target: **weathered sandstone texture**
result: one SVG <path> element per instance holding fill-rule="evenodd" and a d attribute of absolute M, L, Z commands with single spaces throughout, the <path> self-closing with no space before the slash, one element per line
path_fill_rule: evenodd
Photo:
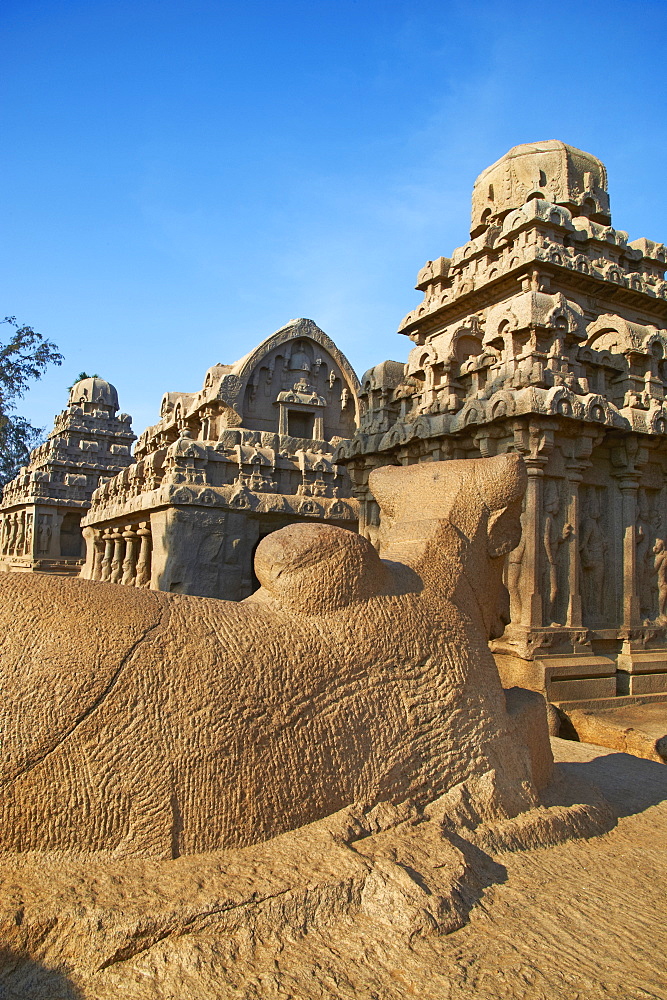
<path fill-rule="evenodd" d="M 567 720 L 581 742 L 594 743 L 662 763 L 667 761 L 667 702 L 630 705 L 614 709 L 606 702 L 606 708 L 589 709 L 572 707 L 567 710 Z"/>
<path fill-rule="evenodd" d="M 130 447 L 135 438 L 129 414 L 117 413 L 119 407 L 117 392 L 114 386 L 100 378 L 92 377 L 78 381 L 71 387 L 67 408 L 56 416 L 53 429 L 47 440 L 32 451 L 28 466 L 21 468 L 16 478 L 4 486 L 0 506 L 0 570 L 49 572 L 77 575 L 82 565 L 85 551 L 80 521 L 90 507 L 92 494 L 103 483 L 131 464 Z"/>
<path fill-rule="evenodd" d="M 667 770 L 646 760 L 632 763 L 660 771 L 649 792 L 633 774 L 619 802 L 587 774 L 554 765 L 542 696 L 519 688 L 503 691 L 486 638 L 501 633 L 508 612 L 501 581 L 505 556 L 517 542 L 526 472 L 520 457 L 378 468 L 370 481 L 380 507 L 380 556 L 367 539 L 333 525 L 295 524 L 272 534 L 257 549 L 256 568 L 261 590 L 239 604 L 83 580 L 6 574 L 2 587 L 3 771 L 0 804 L 0 994 L 11 1000 L 169 1000 L 217 1000 L 221 997 L 372 997 L 391 1000 L 418 992 L 440 998 L 569 996 L 562 988 L 576 982 L 578 1000 L 591 1000 L 619 978 L 601 971 L 599 943 L 575 959 L 575 976 L 554 965 L 550 947 L 582 939 L 580 921 L 569 910 L 551 933 L 544 912 L 545 852 L 560 850 L 560 875 L 569 858 L 586 867 L 594 847 L 577 851 L 566 843 L 611 831 L 619 815 L 660 802 Z M 635 986 L 657 989 L 661 974 L 651 956 L 639 977 L 627 958 L 623 998 L 641 997 Z M 484 927 L 485 915 L 513 868 L 521 899 L 499 899 L 500 927 Z M 521 971 L 508 976 L 506 952 L 513 939 Z M 449 946 L 475 920 L 479 939 Z M 588 759 L 581 744 L 569 743 L 575 760 Z M 618 933 L 605 925 L 602 939 L 617 944 Z M 652 932 L 662 928 L 660 908 L 652 912 Z M 543 942 L 539 953 L 524 947 L 530 936 Z M 546 994 L 515 986 L 544 982 Z M 559 906 L 551 878 L 547 907 Z"/>
<path fill-rule="evenodd" d="M 340 444 L 336 460 L 348 466 L 360 505 L 360 531 L 374 539 L 379 517 L 368 475 L 375 466 L 488 456 L 512 450 L 524 456 L 528 477 L 521 542 L 509 559 L 506 582 L 511 595 L 511 623 L 494 646 L 503 683 L 540 690 L 551 703 L 667 692 L 667 280 L 667 247 L 648 239 L 630 240 L 627 233 L 612 227 L 605 166 L 594 156 L 555 140 L 518 145 L 480 175 L 473 189 L 471 239 L 450 256 L 427 261 L 416 281 L 424 299 L 406 316 L 399 329 L 414 344 L 405 365 L 387 360 L 362 376 L 360 427 L 353 438 Z"/>
<path fill-rule="evenodd" d="M 382 468 L 373 473 L 372 486 L 382 509 L 383 561 L 366 538 L 332 525 L 297 524 L 271 534 L 258 548 L 255 563 L 261 589 L 244 603 L 221 602 L 81 580 L 10 576 L 0 581 L 4 707 L 0 845 L 4 851 L 71 850 L 166 858 L 259 842 L 350 806 L 365 813 L 383 804 L 422 806 L 474 776 L 492 783 L 500 812 L 514 815 L 537 804 L 537 788 L 550 780 L 550 761 L 545 716 L 540 730 L 529 698 L 509 695 L 510 716 L 486 638 L 501 633 L 506 616 L 501 578 L 505 554 L 517 543 L 525 473 L 520 457 L 509 455 L 487 460 Z"/>
<path fill-rule="evenodd" d="M 478 809 L 493 805 L 476 780 L 431 803 L 423 812 L 393 810 L 393 815 L 355 817 L 349 810 L 254 846 L 168 860 L 49 854 L 5 855 L 0 872 L 0 995 L 5 1000 L 282 1000 L 401 1000 L 418 995 L 433 1000 L 641 1000 L 667 996 L 667 910 L 664 887 L 667 876 L 667 770 L 663 765 L 569 741 L 555 739 L 556 779 L 546 796 L 553 803 L 505 821 L 482 822 L 468 807 L 476 783 Z M 581 836 L 563 840 L 563 831 Z"/>
<path fill-rule="evenodd" d="M 347 359 L 313 320 L 292 320 L 233 365 L 216 364 L 208 370 L 199 393 L 169 392 L 163 395 L 159 422 L 145 430 L 137 441 L 133 464 L 97 490 L 83 527 L 87 542 L 84 578 L 176 593 L 235 600 L 246 598 L 259 586 L 253 570 L 254 553 L 261 538 L 293 522 L 325 522 L 356 530 L 358 502 L 351 498 L 348 472 L 333 463 L 332 450 L 355 430 L 358 420 L 358 380 Z"/>

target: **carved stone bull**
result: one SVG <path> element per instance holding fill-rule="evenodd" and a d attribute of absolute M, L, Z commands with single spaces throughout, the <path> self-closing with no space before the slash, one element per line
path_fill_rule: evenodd
<path fill-rule="evenodd" d="M 276 531 L 258 546 L 255 565 L 262 589 L 240 604 L 77 580 L 9 574 L 0 579 L 1 665 L 4 702 L 0 850 L 103 850 L 162 857 L 254 843 L 322 817 L 353 803 L 362 810 L 383 801 L 425 803 L 463 780 L 493 771 L 529 805 L 534 802 L 529 755 L 510 720 L 486 637 L 497 633 L 503 557 L 517 542 L 525 472 L 516 455 L 483 460 L 382 468 L 372 473 L 371 486 L 381 508 L 382 561 L 366 538 L 332 526 L 301 523 Z"/>

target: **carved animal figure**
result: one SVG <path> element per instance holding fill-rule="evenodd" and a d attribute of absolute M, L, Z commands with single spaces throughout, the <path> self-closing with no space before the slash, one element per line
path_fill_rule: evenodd
<path fill-rule="evenodd" d="M 1 670 L 4 699 L 0 848 L 4 850 L 96 850 L 161 857 L 250 844 L 327 815 L 349 804 L 368 809 L 381 801 L 425 803 L 465 779 L 494 771 L 512 813 L 535 803 L 530 758 L 508 714 L 486 636 L 499 634 L 507 617 L 507 596 L 499 609 L 503 556 L 517 543 L 525 472 L 518 456 L 384 468 L 372 472 L 371 487 L 381 508 L 382 561 L 367 539 L 333 526 L 301 523 L 264 538 L 255 555 L 260 591 L 239 604 L 80 580 L 7 574 L 0 581 Z"/>

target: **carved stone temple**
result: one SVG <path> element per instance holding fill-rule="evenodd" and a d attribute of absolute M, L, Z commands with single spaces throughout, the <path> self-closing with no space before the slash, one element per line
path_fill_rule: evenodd
<path fill-rule="evenodd" d="M 0 570 L 37 571 L 77 575 L 80 570 L 85 550 L 80 523 L 82 516 L 90 506 L 91 496 L 101 481 L 114 475 L 131 463 L 131 444 L 135 440 L 129 415 L 117 412 L 119 408 L 117 392 L 114 386 L 99 377 L 82 379 L 71 388 L 67 407 L 55 418 L 54 427 L 47 440 L 31 452 L 28 466 L 21 468 L 17 477 L 4 487 L 0 507 Z"/>
<path fill-rule="evenodd" d="M 159 422 L 143 432 L 136 443 L 135 462 L 97 490 L 84 523 L 88 551 L 82 577 L 151 589 L 232 600 L 244 599 L 259 586 L 253 570 L 254 551 L 262 538 L 285 525 L 300 521 L 320 521 L 356 530 L 358 508 L 346 469 L 333 463 L 333 448 L 354 433 L 358 420 L 358 380 L 350 364 L 327 335 L 308 319 L 293 320 L 233 365 L 216 364 L 207 371 L 202 389 L 196 393 L 168 392 L 163 397 Z"/>
<path fill-rule="evenodd" d="M 553 702 L 667 691 L 667 410 L 664 397 L 667 378 L 667 252 L 664 245 L 612 228 L 605 166 L 595 157 L 555 140 L 515 147 L 478 177 L 473 189 L 471 239 L 449 257 L 428 261 L 417 277 L 424 301 L 404 319 L 399 330 L 414 343 L 407 364 L 388 361 L 368 371 L 362 378 L 360 428 L 352 440 L 341 444 L 335 460 L 347 464 L 360 502 L 360 531 L 375 540 L 379 511 L 368 487 L 368 475 L 375 466 L 485 456 L 513 451 L 523 455 L 529 475 L 520 547 L 510 554 L 506 574 L 511 597 L 511 623 L 494 646 L 503 681 L 543 691 Z"/>

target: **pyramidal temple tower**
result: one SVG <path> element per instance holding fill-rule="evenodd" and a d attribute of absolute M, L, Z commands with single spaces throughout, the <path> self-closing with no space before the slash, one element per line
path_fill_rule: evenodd
<path fill-rule="evenodd" d="M 55 418 L 54 427 L 46 442 L 32 450 L 28 466 L 21 468 L 17 477 L 4 487 L 0 509 L 0 569 L 14 571 L 42 571 L 63 574 L 79 574 L 85 552 L 80 521 L 89 507 L 94 490 L 131 463 L 130 449 L 135 437 L 131 428 L 131 416 L 118 413 L 118 397 L 115 387 L 102 379 L 95 377 L 81 380 L 71 388 L 67 407 Z"/>
<path fill-rule="evenodd" d="M 511 620 L 494 650 L 505 684 L 536 688 L 556 703 L 622 695 L 638 696 L 667 691 L 667 317 L 666 247 L 644 237 L 630 241 L 627 233 L 612 227 L 605 167 L 596 157 L 555 140 L 517 146 L 479 175 L 473 189 L 471 239 L 449 256 L 427 261 L 417 279 L 424 300 L 404 318 L 399 330 L 414 344 L 406 364 L 385 361 L 363 375 L 360 397 L 361 419 L 357 435 L 340 445 L 334 460 L 347 465 L 360 504 L 360 531 L 374 538 L 379 520 L 379 510 L 367 485 L 374 466 L 485 456 L 513 451 L 523 455 L 529 475 L 521 545 L 510 554 L 505 576 L 511 597 Z"/>

